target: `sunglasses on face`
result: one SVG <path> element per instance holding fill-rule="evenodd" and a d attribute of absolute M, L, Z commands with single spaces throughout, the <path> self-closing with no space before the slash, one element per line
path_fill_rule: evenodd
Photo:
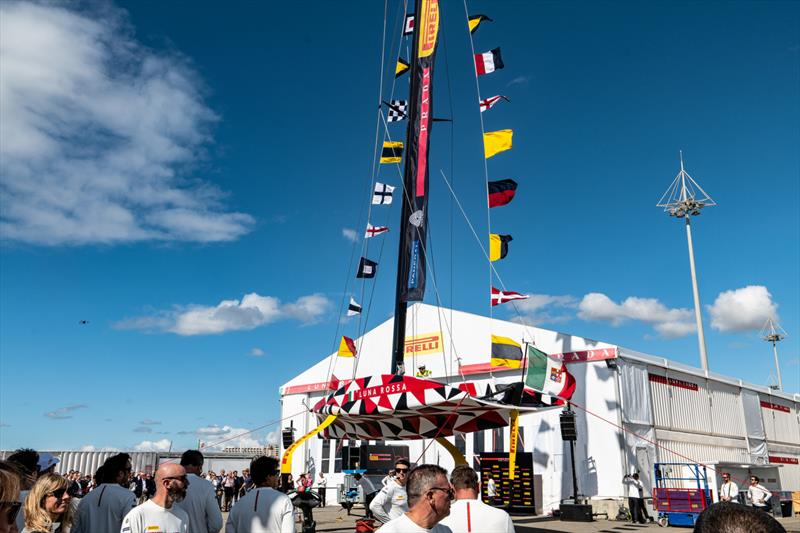
<path fill-rule="evenodd" d="M 407 474 L 409 469 L 407 468 L 397 468 L 399 469 L 395 469 L 395 473 L 398 474 Z"/>
<path fill-rule="evenodd" d="M 448 500 L 453 500 L 455 495 L 455 493 L 453 489 L 449 487 L 447 488 L 433 487 L 428 490 L 433 491 L 441 491 L 445 493 L 446 493 Z"/>
<path fill-rule="evenodd" d="M 21 502 L 14 502 L 2 501 L 0 504 L 0 508 L 4 509 L 7 517 L 7 522 L 12 525 L 16 520 L 18 514 L 22 504 Z"/>
<path fill-rule="evenodd" d="M 52 496 L 56 498 L 57 499 L 61 499 L 65 496 L 63 495 L 71 496 L 70 492 L 68 488 L 62 488 L 51 492 L 46 495 L 48 496 Z"/>

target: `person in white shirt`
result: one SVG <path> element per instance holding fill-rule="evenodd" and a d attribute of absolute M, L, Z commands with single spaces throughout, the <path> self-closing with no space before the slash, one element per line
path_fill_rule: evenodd
<path fill-rule="evenodd" d="M 325 507 L 326 505 L 327 478 L 325 478 L 324 473 L 320 471 L 317 486 L 318 493 L 320 494 L 321 500 L 321 507 Z"/>
<path fill-rule="evenodd" d="M 189 483 L 185 470 L 182 466 L 172 463 L 165 463 L 160 466 L 156 472 L 155 481 L 155 495 L 145 502 L 131 510 L 123 520 L 120 533 L 151 533 L 155 531 L 162 533 L 189 533 L 189 517 L 184 510 L 173 504 L 184 499 Z"/>
<path fill-rule="evenodd" d="M 386 523 L 379 529 L 380 533 L 453 533 L 449 527 L 440 523 L 450 512 L 451 503 L 454 497 L 454 491 L 447 479 L 447 471 L 437 465 L 421 465 L 414 468 L 409 474 L 406 488 L 408 496 L 409 510 Z"/>
<path fill-rule="evenodd" d="M 279 464 L 277 459 L 271 457 L 261 456 L 251 462 L 250 473 L 255 488 L 249 492 L 234 505 L 228 517 L 225 527 L 225 533 L 295 533 L 293 511 L 293 505 L 288 496 L 276 490 L 279 480 Z"/>
<path fill-rule="evenodd" d="M 756 476 L 750 476 L 750 485 L 748 488 L 748 494 L 753 506 L 758 509 L 767 512 L 771 511 L 771 505 L 770 500 L 772 496 L 771 492 L 767 488 L 760 484 L 760 479 Z"/>
<path fill-rule="evenodd" d="M 644 497 L 644 487 L 642 482 L 640 481 L 638 472 L 631 475 L 625 475 L 622 481 L 628 485 L 628 497 L 632 521 L 644 524 L 648 522 L 649 516 L 645 508 Z"/>
<path fill-rule="evenodd" d="M 735 503 L 738 502 L 739 489 L 737 484 L 731 481 L 729 473 L 726 472 L 722 474 L 723 483 L 720 487 L 720 501 L 725 502 L 731 502 Z"/>
<path fill-rule="evenodd" d="M 97 471 L 95 477 L 98 484 L 97 488 L 80 499 L 71 533 L 116 532 L 120 530 L 123 519 L 136 505 L 136 496 L 126 487 L 131 468 L 131 459 L 127 453 L 120 453 L 107 459 Z"/>
<path fill-rule="evenodd" d="M 368 507 L 374 517 L 384 523 L 388 522 L 408 511 L 408 500 L 405 486 L 410 464 L 407 459 L 398 459 L 395 464 L 395 478 L 387 483 L 374 498 Z"/>
<path fill-rule="evenodd" d="M 386 476 L 383 477 L 381 481 L 382 486 L 385 486 L 394 479 L 395 474 L 395 470 L 389 470 L 389 471 Z"/>
<path fill-rule="evenodd" d="M 451 504 L 449 515 L 439 523 L 447 526 L 455 533 L 515 533 L 513 522 L 507 512 L 488 505 L 480 500 L 479 478 L 475 470 L 466 465 L 455 467 L 451 474 L 450 482 L 455 491 L 456 501 Z"/>
<path fill-rule="evenodd" d="M 487 496 L 489 505 L 495 505 L 497 496 L 496 483 L 490 473 L 485 475 L 486 479 Z"/>
<path fill-rule="evenodd" d="M 190 483 L 184 501 L 176 502 L 176 506 L 182 508 L 189 515 L 189 531 L 193 533 L 219 533 L 223 526 L 222 515 L 217 503 L 215 490 L 211 483 L 200 476 L 204 462 L 204 455 L 199 450 L 188 450 L 182 454 L 180 463 L 186 471 Z"/>
<path fill-rule="evenodd" d="M 374 517 L 370 507 L 372 501 L 378 492 L 373 483 L 367 478 L 358 473 L 353 474 L 357 484 L 360 488 L 364 497 L 365 507 L 366 511 L 365 518 L 372 518 Z"/>

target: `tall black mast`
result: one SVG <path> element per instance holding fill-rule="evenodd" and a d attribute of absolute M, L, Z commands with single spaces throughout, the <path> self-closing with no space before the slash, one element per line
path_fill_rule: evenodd
<path fill-rule="evenodd" d="M 404 374 L 405 339 L 407 308 L 409 302 L 422 301 L 425 289 L 426 273 L 426 250 L 428 191 L 428 158 L 433 108 L 432 101 L 433 71 L 439 24 L 439 9 L 438 0 L 416 0 L 415 5 L 413 41 L 411 62 L 408 123 L 406 142 L 396 289 L 394 320 L 392 374 Z"/>

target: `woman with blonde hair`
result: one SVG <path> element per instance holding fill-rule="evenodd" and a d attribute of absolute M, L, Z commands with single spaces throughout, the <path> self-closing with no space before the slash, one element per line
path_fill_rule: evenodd
<path fill-rule="evenodd" d="M 18 469 L 13 465 L 5 461 L 0 461 L 0 533 L 17 533 L 18 531 L 15 521 L 20 509 L 19 495 L 20 489 L 20 477 Z"/>
<path fill-rule="evenodd" d="M 62 476 L 54 474 L 47 474 L 38 478 L 27 497 L 24 504 L 25 518 L 25 528 L 22 533 L 61 533 L 69 531 L 72 524 L 72 510 L 70 504 L 71 497 L 69 490 L 71 482 Z"/>

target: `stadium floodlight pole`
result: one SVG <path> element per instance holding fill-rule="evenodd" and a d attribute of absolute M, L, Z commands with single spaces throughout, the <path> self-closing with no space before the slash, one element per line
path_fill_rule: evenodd
<path fill-rule="evenodd" d="M 708 361 L 702 319 L 691 229 L 690 217 L 700 215 L 701 210 L 705 207 L 717 205 L 713 200 L 685 170 L 681 150 L 680 155 L 680 171 L 658 203 L 656 207 L 662 207 L 671 217 L 684 218 L 687 236 L 691 277 L 692 282 L 696 323 L 698 335 L 698 341 L 702 367 L 704 371 L 708 372 Z"/>
<path fill-rule="evenodd" d="M 765 324 L 761 331 L 761 335 L 763 340 L 771 343 L 773 348 L 778 384 L 778 390 L 783 390 L 781 372 L 779 362 L 777 347 L 777 343 L 784 339 L 787 335 L 785 331 L 771 316 Z"/>

